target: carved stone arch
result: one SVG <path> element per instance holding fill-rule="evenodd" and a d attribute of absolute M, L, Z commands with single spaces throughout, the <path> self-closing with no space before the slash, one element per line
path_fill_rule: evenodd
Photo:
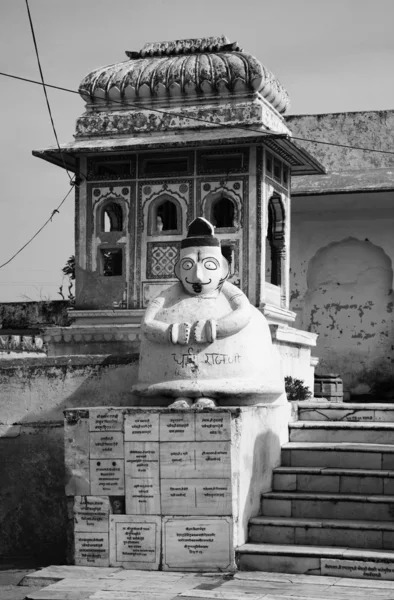
<path fill-rule="evenodd" d="M 237 231 L 240 227 L 242 223 L 242 213 L 241 204 L 239 198 L 229 190 L 221 190 L 212 192 L 205 197 L 202 203 L 202 213 L 205 218 L 213 224 L 218 232 L 228 232 Z M 222 211 L 219 210 L 221 206 Z"/>
<path fill-rule="evenodd" d="M 159 195 L 148 204 L 148 234 L 160 236 L 165 235 L 175 235 L 182 234 L 183 210 L 179 200 L 169 193 L 165 192 Z"/>

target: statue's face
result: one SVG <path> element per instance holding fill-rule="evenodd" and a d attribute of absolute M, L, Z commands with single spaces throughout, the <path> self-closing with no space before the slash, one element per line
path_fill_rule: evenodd
<path fill-rule="evenodd" d="M 218 289 L 223 280 L 227 277 L 228 271 L 227 263 L 221 252 L 220 247 L 201 246 L 195 247 L 185 248 L 181 250 L 180 259 L 176 267 L 176 274 L 189 294 L 197 296 L 209 294 L 211 292 Z"/>

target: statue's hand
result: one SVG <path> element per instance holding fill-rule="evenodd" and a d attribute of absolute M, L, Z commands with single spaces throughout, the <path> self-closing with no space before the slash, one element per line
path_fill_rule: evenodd
<path fill-rule="evenodd" d="M 216 338 L 216 321 L 211 319 L 206 321 L 196 321 L 193 326 L 192 335 L 192 341 L 199 343 L 212 343 Z"/>
<path fill-rule="evenodd" d="M 191 323 L 175 323 L 170 326 L 169 331 L 169 340 L 172 344 L 176 344 L 185 345 L 189 344 L 191 328 Z"/>

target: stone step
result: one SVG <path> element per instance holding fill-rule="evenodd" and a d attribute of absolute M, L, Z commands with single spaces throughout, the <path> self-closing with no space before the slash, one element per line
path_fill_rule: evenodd
<path fill-rule="evenodd" d="M 317 421 L 299 421 L 289 424 L 290 442 L 334 442 L 386 444 L 394 444 L 394 423 L 359 422 Z"/>
<path fill-rule="evenodd" d="M 243 571 L 258 571 L 288 573 L 302 573 L 310 575 L 325 575 L 339 577 L 386 580 L 394 580 L 394 552 L 341 547 L 309 546 L 266 544 L 256 544 L 248 543 L 237 548 L 237 560 L 238 568 Z"/>
<path fill-rule="evenodd" d="M 321 519 L 389 521 L 394 518 L 394 496 L 376 496 L 312 493 L 290 492 L 269 492 L 262 495 L 261 504 L 261 512 L 262 516 L 305 518 Z"/>
<path fill-rule="evenodd" d="M 329 402 L 304 401 L 298 403 L 298 419 L 304 421 L 349 421 L 372 422 L 394 422 L 394 404 L 372 403 L 365 404 Z"/>
<path fill-rule="evenodd" d="M 394 496 L 394 471 L 345 469 L 318 467 L 280 467 L 273 470 L 273 491 L 287 491 L 356 494 L 372 495 L 373 494 Z"/>
<path fill-rule="evenodd" d="M 300 518 L 280 518 L 259 516 L 251 519 L 249 525 L 249 543 L 264 543 L 329 546 L 346 546 L 356 548 L 368 548 L 394 550 L 394 521 L 358 521 Z"/>
<path fill-rule="evenodd" d="M 394 445 L 359 443 L 343 443 L 303 442 L 290 442 L 283 445 L 281 454 L 283 466 L 302 467 L 329 467 L 351 469 L 394 470 Z"/>

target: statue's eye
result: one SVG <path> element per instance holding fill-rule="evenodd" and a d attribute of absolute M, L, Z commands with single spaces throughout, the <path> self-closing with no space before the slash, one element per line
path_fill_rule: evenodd
<path fill-rule="evenodd" d="M 209 258 L 204 261 L 204 267 L 209 270 L 217 270 L 219 267 L 219 263 L 213 258 Z"/>
<path fill-rule="evenodd" d="M 193 267 L 194 263 L 195 262 L 191 259 L 185 258 L 182 263 L 182 268 L 185 270 L 189 270 Z"/>

